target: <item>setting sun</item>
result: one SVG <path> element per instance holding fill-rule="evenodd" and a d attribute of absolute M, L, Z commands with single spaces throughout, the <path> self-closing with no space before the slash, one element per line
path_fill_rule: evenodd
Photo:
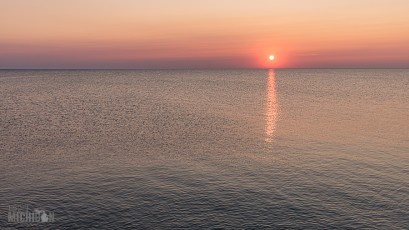
<path fill-rule="evenodd" d="M 275 59 L 274 55 L 270 55 L 269 58 L 270 61 L 273 61 Z"/>

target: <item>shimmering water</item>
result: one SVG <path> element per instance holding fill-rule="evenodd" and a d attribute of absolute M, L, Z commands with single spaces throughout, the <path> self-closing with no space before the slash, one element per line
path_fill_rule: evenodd
<path fill-rule="evenodd" d="M 8 71 L 2 70 L 0 77 L 0 227 L 13 227 L 106 229 L 125 228 L 131 229 L 224 228 L 306 228 L 315 229 L 341 228 L 408 229 L 409 223 L 409 70 L 199 70 L 117 71 Z M 8 205 L 27 205 L 33 208 L 41 208 L 55 213 L 55 223 L 7 223 Z"/>

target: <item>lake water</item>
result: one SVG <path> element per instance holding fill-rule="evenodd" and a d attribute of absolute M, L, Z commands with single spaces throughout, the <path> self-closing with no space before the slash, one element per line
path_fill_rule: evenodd
<path fill-rule="evenodd" d="M 310 69 L 306 70 L 182 70 L 94 71 L 90 70 L 34 71 L 0 70 L 0 227 L 52 229 L 116 229 L 240 228 L 247 229 L 278 228 L 319 229 L 340 228 L 409 229 L 409 70 L 362 70 Z M 9 205 L 22 205 L 54 212 L 54 223 L 8 223 Z"/>

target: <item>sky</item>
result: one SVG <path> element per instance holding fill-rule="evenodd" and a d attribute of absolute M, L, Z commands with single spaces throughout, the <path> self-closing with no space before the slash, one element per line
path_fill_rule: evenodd
<path fill-rule="evenodd" d="M 109 69 L 113 68 L 138 69 L 200 68 L 409 68 L 409 0 L 213 0 L 200 1 L 192 0 L 4 0 L 0 0 L 0 69 L 29 69 L 34 68 L 49 69 Z M 272 63 L 268 58 L 272 54 L 276 57 Z"/>

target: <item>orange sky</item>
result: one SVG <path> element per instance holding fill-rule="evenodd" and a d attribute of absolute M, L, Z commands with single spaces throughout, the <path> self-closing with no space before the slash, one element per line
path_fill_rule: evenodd
<path fill-rule="evenodd" d="M 68 1 L 52 0 L 0 0 L 0 68 L 224 68 L 262 68 L 273 67 L 278 68 L 353 67 L 409 67 L 409 0 L 347 0 L 343 1 L 327 0 L 289 0 L 285 1 L 263 0 L 210 0 L 206 1 L 182 0 L 138 0 L 72 0 Z M 268 62 L 268 57 L 272 52 L 277 57 L 274 63 Z"/>

